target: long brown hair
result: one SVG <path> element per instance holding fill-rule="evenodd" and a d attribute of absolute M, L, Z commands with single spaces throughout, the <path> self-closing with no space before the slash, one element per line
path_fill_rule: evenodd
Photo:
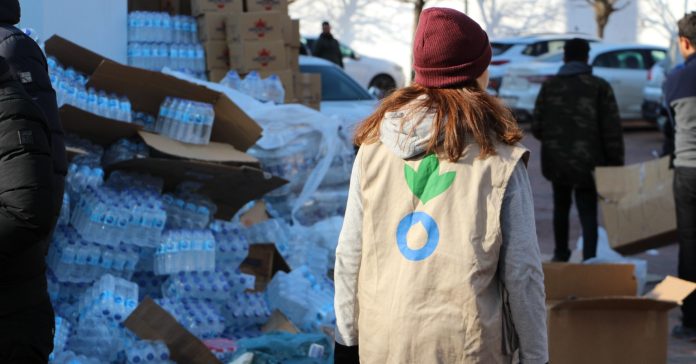
<path fill-rule="evenodd" d="M 522 137 L 522 132 L 509 109 L 500 101 L 480 88 L 476 82 L 473 81 L 462 88 L 454 89 L 445 89 L 427 88 L 416 83 L 398 90 L 383 100 L 375 112 L 370 116 L 357 128 L 354 141 L 356 145 L 376 143 L 379 139 L 381 123 L 387 112 L 397 111 L 414 101 L 413 110 L 428 110 L 435 113 L 433 128 L 442 132 L 433 134 L 428 144 L 426 152 L 434 152 L 441 146 L 449 161 L 456 162 L 460 158 L 466 146 L 466 136 L 473 137 L 480 147 L 480 157 L 484 158 L 495 154 L 494 139 L 509 145 L 517 143 Z M 427 96 L 418 100 L 421 95 Z"/>

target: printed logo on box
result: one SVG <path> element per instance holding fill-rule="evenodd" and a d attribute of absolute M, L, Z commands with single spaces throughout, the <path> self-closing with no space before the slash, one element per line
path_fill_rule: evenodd
<path fill-rule="evenodd" d="M 272 62 L 276 60 L 276 57 L 268 50 L 264 48 L 258 52 L 258 56 L 253 59 L 255 63 L 256 62 L 260 64 L 265 67 Z"/>
<path fill-rule="evenodd" d="M 211 2 L 215 4 L 217 8 L 222 9 L 224 9 L 226 5 L 227 4 L 232 2 L 232 0 L 208 0 Z"/>
<path fill-rule="evenodd" d="M 256 0 L 256 4 L 261 6 L 266 10 L 271 10 L 275 7 L 280 5 L 280 1 L 278 0 Z"/>
<path fill-rule="evenodd" d="M 258 19 L 254 24 L 253 26 L 248 29 L 248 31 L 249 31 L 256 34 L 258 38 L 264 38 L 266 34 L 267 33 L 273 31 L 274 27 L 269 25 L 268 25 L 266 21 L 262 19 Z"/>

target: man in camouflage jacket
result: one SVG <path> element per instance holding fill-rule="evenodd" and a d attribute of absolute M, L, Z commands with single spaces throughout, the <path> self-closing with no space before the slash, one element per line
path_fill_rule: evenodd
<path fill-rule="evenodd" d="M 556 76 L 546 81 L 542 86 L 536 102 L 531 132 L 542 144 L 541 159 L 543 175 L 553 184 L 555 249 L 553 261 L 567 261 L 571 255 L 568 247 L 569 231 L 569 215 L 573 192 L 581 221 L 584 244 L 583 258 L 587 260 L 595 256 L 597 241 L 597 194 L 592 173 L 596 166 L 619 166 L 624 164 L 624 146 L 618 108 L 612 88 L 605 80 L 592 75 L 592 68 L 588 64 L 590 44 L 583 39 L 572 39 L 565 43 L 564 63 Z"/>

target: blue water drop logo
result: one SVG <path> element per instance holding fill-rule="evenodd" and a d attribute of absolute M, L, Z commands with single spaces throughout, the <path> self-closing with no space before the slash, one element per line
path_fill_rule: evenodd
<path fill-rule="evenodd" d="M 403 218 L 400 222 L 397 229 L 397 245 L 402 255 L 407 259 L 413 261 L 420 261 L 425 259 L 432 255 L 438 246 L 439 240 L 439 229 L 434 219 L 424 212 L 413 212 Z M 420 222 L 427 232 L 428 238 L 427 242 L 422 248 L 415 250 L 408 247 L 407 237 L 409 230 Z"/>

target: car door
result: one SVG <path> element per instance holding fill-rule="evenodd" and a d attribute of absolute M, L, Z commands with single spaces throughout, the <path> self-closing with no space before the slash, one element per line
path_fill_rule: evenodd
<path fill-rule="evenodd" d="M 368 69 L 365 65 L 361 64 L 360 58 L 352 49 L 348 47 L 343 44 L 340 44 L 340 49 L 343 56 L 344 70 L 354 79 L 361 85 L 366 88 L 369 83 L 371 75 L 368 75 Z"/>
<path fill-rule="evenodd" d="M 636 119 L 641 117 L 641 108 L 643 97 L 643 90 L 647 80 L 648 66 L 652 61 L 648 62 L 644 54 L 642 49 L 626 49 L 620 50 L 610 51 L 598 54 L 593 61 L 594 74 L 608 81 L 613 88 L 620 113 L 622 119 Z"/>

